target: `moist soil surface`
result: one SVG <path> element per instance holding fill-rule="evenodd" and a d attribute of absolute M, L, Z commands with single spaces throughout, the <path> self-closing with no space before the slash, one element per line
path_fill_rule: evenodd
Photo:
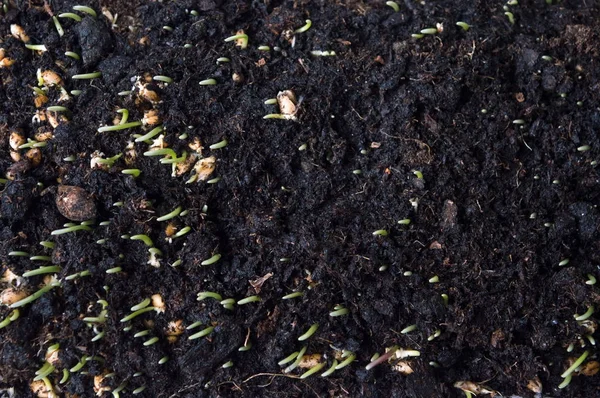
<path fill-rule="evenodd" d="M 398 13 L 383 1 L 91 1 L 97 17 L 72 9 L 76 1 L 6 1 L 0 20 L 0 43 L 5 60 L 0 72 L 0 169 L 4 179 L 0 204 L 1 320 L 19 317 L 0 330 L 0 396 L 48 396 L 43 380 L 31 385 L 52 344 L 60 347 L 47 359 L 54 367 L 45 380 L 57 396 L 84 397 L 138 393 L 147 397 L 459 397 L 468 395 L 454 384 L 479 395 L 573 397 L 599 397 L 593 315 L 586 320 L 574 319 L 600 303 L 595 277 L 600 277 L 598 140 L 600 125 L 599 2 L 524 0 L 513 6 L 500 1 L 398 1 Z M 392 347 L 418 351 L 421 356 L 386 360 L 367 371 L 373 355 Z M 98 128 L 121 122 L 126 108 L 129 123 L 144 120 L 144 125 L 99 133 Z M 287 372 L 278 362 L 305 347 L 301 365 Z M 561 374 L 587 351 L 588 356 L 564 389 Z M 151 310 L 123 323 L 132 307 L 152 296 Z M 61 16 L 62 37 L 51 18 L 69 11 L 81 16 L 81 21 Z M 207 291 L 234 302 L 226 307 L 213 297 L 198 301 L 197 293 Z M 322 372 L 354 355 L 355 361 L 324 378 Z M 36 300 L 20 306 L 18 300 L 42 289 L 48 290 Z M 247 49 L 241 41 L 223 41 L 241 30 L 248 35 Z M 324 368 L 306 379 L 298 377 L 320 362 Z M 29 276 L 25 272 L 52 265 L 49 273 Z M 166 221 L 157 219 L 180 207 L 182 213 Z M 315 323 L 319 329 L 306 340 L 298 340 Z M 71 222 L 77 231 L 52 236 Z M 153 139 L 135 139 L 162 125 Z M 101 72 L 100 78 L 78 79 L 76 75 Z M 215 328 L 205 337 L 188 339 L 208 327 Z M 45 44 L 46 51 L 27 49 L 24 44 Z M 285 90 L 280 104 L 264 104 Z M 261 299 L 241 305 L 236 302 L 252 295 Z M 173 149 L 149 156 L 143 153 L 162 148 Z M 295 32 L 311 19 L 309 30 Z M 410 36 L 431 28 L 422 38 Z M 281 299 L 296 291 L 301 297 Z M 216 85 L 198 84 L 212 78 Z M 272 113 L 284 118 L 262 119 Z M 165 75 L 173 81 L 152 80 Z"/>

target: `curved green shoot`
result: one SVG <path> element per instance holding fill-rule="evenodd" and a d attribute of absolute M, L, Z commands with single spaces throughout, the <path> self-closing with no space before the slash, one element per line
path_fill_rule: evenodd
<path fill-rule="evenodd" d="M 97 129 L 98 132 L 104 132 L 117 131 L 140 126 L 143 124 L 140 120 L 135 122 L 130 122 L 122 124 L 108 126 L 104 126 Z"/>
<path fill-rule="evenodd" d="M 214 328 L 215 327 L 207 327 L 201 331 L 188 337 L 188 340 L 192 340 L 200 338 L 208 335 L 213 332 Z"/>
<path fill-rule="evenodd" d="M 59 266 L 47 266 L 45 267 L 41 267 L 37 269 L 29 271 L 26 272 L 21 275 L 24 277 L 30 277 L 32 276 L 45 274 L 52 273 L 56 273 L 61 271 L 61 267 Z"/>
<path fill-rule="evenodd" d="M 202 267 L 203 266 L 207 265 L 211 265 L 219 261 L 221 257 L 221 254 L 215 254 L 210 258 L 201 262 Z"/>
<path fill-rule="evenodd" d="M 295 30 L 294 33 L 302 33 L 308 31 L 312 25 L 312 21 L 310 19 L 306 19 L 308 20 L 305 20 L 305 25 Z"/>
<path fill-rule="evenodd" d="M 300 376 L 300 379 L 304 379 L 320 371 L 320 370 L 327 364 L 323 362 L 316 365 L 311 368 Z"/>
<path fill-rule="evenodd" d="M 177 216 L 181 213 L 182 209 L 182 206 L 179 206 L 169 213 L 157 218 L 156 220 L 160 222 L 169 220 Z"/>
<path fill-rule="evenodd" d="M 255 295 L 249 297 L 247 297 L 237 302 L 237 305 L 244 305 L 249 303 L 261 301 L 261 299 L 259 296 Z"/>
<path fill-rule="evenodd" d="M 73 10 L 82 12 L 90 15 L 94 17 L 97 17 L 97 14 L 95 10 L 90 7 L 81 5 L 76 5 L 72 7 L 74 9 Z"/>
<path fill-rule="evenodd" d="M 51 282 L 51 283 L 38 290 L 38 291 L 27 297 L 14 303 L 9 306 L 11 308 L 18 308 L 30 303 L 38 299 L 43 295 L 54 288 L 60 286 L 60 282 Z"/>
<path fill-rule="evenodd" d="M 316 332 L 319 327 L 319 323 L 315 323 L 303 334 L 298 338 L 298 341 L 302 341 L 306 340 L 312 336 Z"/>

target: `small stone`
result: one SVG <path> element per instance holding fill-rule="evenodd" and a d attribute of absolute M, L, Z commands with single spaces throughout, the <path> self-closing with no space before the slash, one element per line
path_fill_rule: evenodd
<path fill-rule="evenodd" d="M 58 193 L 56 197 L 56 204 L 59 211 L 63 216 L 73 221 L 84 221 L 94 219 L 97 213 L 95 203 L 91 196 L 81 187 L 62 185 L 58 187 Z"/>

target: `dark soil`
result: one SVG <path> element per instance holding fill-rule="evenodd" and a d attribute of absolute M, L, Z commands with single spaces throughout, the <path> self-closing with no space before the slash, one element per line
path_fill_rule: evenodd
<path fill-rule="evenodd" d="M 50 16 L 72 11 L 73 1 L 10 1 L 0 18 L 0 46 L 15 64 L 0 69 L 0 173 L 6 176 L 0 203 L 0 257 L 4 276 L 55 264 L 60 285 L 20 310 L 20 317 L 0 331 L 0 396 L 32 397 L 30 386 L 49 346 L 60 343 L 56 370 L 47 377 L 60 397 L 94 397 L 94 376 L 115 373 L 100 383 L 113 390 L 126 381 L 124 396 L 145 385 L 145 397 L 327 397 L 465 397 L 454 383 L 467 380 L 503 395 L 535 396 L 528 384 L 538 378 L 546 397 L 600 397 L 600 379 L 578 370 L 567 388 L 558 389 L 563 371 L 588 349 L 587 369 L 596 365 L 597 350 L 585 336 L 595 329 L 594 316 L 583 326 L 573 317 L 600 303 L 597 285 L 585 284 L 590 275 L 600 277 L 598 141 L 600 126 L 599 1 L 522 0 L 508 7 L 516 22 L 511 24 L 501 1 L 401 0 L 399 13 L 381 1 L 91 1 L 97 18 L 78 12 L 83 21 L 59 18 L 65 33 L 60 38 Z M 193 171 L 172 178 L 170 165 L 144 155 L 150 145 L 132 140 L 153 127 L 98 133 L 98 127 L 113 124 L 121 108 L 129 109 L 129 121 L 140 121 L 147 110 L 156 109 L 164 127 L 164 142 L 180 156 L 197 138 L 204 148 L 197 158 L 215 156 L 217 183 L 187 182 Z M 299 379 L 305 368 L 285 374 L 277 362 L 306 345 L 306 354 L 322 354 L 323 370 L 307 379 Z M 51 133 L 40 159 L 11 159 L 9 139 L 13 131 L 32 139 L 41 133 Z M 365 371 L 372 355 L 395 345 L 420 351 L 420 357 L 406 360 L 413 374 L 399 374 L 392 361 Z M 66 91 L 81 90 L 81 94 L 61 102 L 58 86 L 47 89 L 48 102 L 35 109 L 36 70 L 57 72 Z M 283 90 L 292 90 L 298 98 L 296 120 L 262 119 L 278 109 L 263 102 Z M 166 303 L 164 313 L 148 312 L 127 323 L 120 322 L 136 304 L 158 293 Z M 98 214 L 90 229 L 54 236 L 50 233 L 68 223 L 69 209 L 78 214 Z M 16 287 L 30 295 L 49 282 L 47 274 L 2 282 L 0 290 Z M 213 299 L 195 300 L 201 290 L 237 300 L 259 294 L 261 301 L 226 309 Z M 91 342 L 96 334 L 82 319 L 98 316 L 102 308 L 97 299 L 109 302 L 102 340 Z M 344 349 L 356 353 L 356 361 L 326 378 L 319 377 Z M 147 234 L 161 252 L 159 268 L 150 265 L 147 245 L 121 236 Z M 46 44 L 47 52 L 32 51 L 10 33 L 13 23 L 22 27 L 33 44 Z M 124 153 L 111 167 L 90 169 L 91 155 L 97 150 L 107 158 Z M 200 321 L 202 326 L 168 340 L 168 324 L 179 321 L 182 327 Z M 51 105 L 66 106 L 68 113 L 47 113 L 58 122 L 31 120 Z M 62 384 L 63 370 L 73 368 L 85 354 L 96 357 Z M 156 103 L 141 97 L 139 84 L 128 96 L 136 77 L 161 99 Z M 247 50 L 224 39 L 242 29 L 250 36 Z M 51 263 L 7 254 L 13 250 L 51 257 Z M 443 31 L 417 40 L 410 35 L 443 23 Z M 295 46 L 284 32 L 301 27 L 310 18 L 313 27 L 295 35 Z M 156 221 L 180 205 L 188 213 L 168 221 Z M 215 329 L 209 336 L 189 341 L 188 336 L 210 325 Z M 302 343 L 297 339 L 314 323 L 320 324 L 316 334 Z M 101 71 L 101 78 L 74 81 L 72 75 Z M 65 186 L 74 187 L 73 206 L 63 203 Z M 328 316 L 339 303 L 350 311 L 343 317 Z M 192 228 L 186 235 L 169 239 L 166 235 L 187 226 Z M 312 50 L 335 51 L 335 56 L 313 57 Z M 150 79 L 158 74 L 173 78 L 171 85 Z M 13 312 L 7 305 L 0 306 L 0 322 Z M 100 12 L 103 8 L 118 17 L 114 25 Z M 69 281 L 64 277 L 88 270 L 90 275 Z M 216 253 L 222 256 L 216 264 L 200 265 Z M 120 173 L 124 169 L 140 169 L 139 178 Z M 227 138 L 226 148 L 210 150 L 209 146 Z M 294 291 L 304 291 L 302 298 L 280 299 Z M 198 84 L 209 77 L 218 81 L 213 87 Z M 472 25 L 468 32 L 455 25 L 458 20 Z M 237 351 L 247 339 L 253 345 L 249 351 Z M 153 335 L 160 339 L 153 346 L 142 345 Z M 413 323 L 417 329 L 405 335 L 399 332 Z M 54 241 L 54 250 L 39 245 L 40 241 Z M 65 51 L 80 53 L 80 61 L 64 55 Z M 389 236 L 373 236 L 380 228 L 389 231 Z M 148 336 L 135 338 L 133 334 L 148 329 Z M 228 57 L 232 62 L 216 64 L 218 57 Z M 121 273 L 105 273 L 118 266 Z"/>

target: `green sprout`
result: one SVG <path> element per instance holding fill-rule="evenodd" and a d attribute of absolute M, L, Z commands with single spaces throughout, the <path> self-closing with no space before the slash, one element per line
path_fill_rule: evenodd
<path fill-rule="evenodd" d="M 229 310 L 233 310 L 236 303 L 235 299 L 231 298 L 223 300 L 220 303 L 224 308 Z"/>
<path fill-rule="evenodd" d="M 439 281 L 439 277 L 436 275 L 434 276 L 427 281 L 430 283 L 438 283 Z"/>
<path fill-rule="evenodd" d="M 171 32 L 174 30 L 172 27 L 168 26 L 163 26 L 163 30 L 165 30 Z"/>
<path fill-rule="evenodd" d="M 469 30 L 471 26 L 468 23 L 460 21 L 455 23 L 457 24 L 456 25 L 460 27 L 465 31 L 467 31 Z"/>
<path fill-rule="evenodd" d="M 8 253 L 8 256 L 15 256 L 28 257 L 31 255 L 27 252 L 21 251 L 12 251 Z"/>
<path fill-rule="evenodd" d="M 595 276 L 594 276 L 591 274 L 587 274 L 588 279 L 585 283 L 588 285 L 595 285 L 597 281 L 596 280 Z"/>
<path fill-rule="evenodd" d="M 259 296 L 255 295 L 251 296 L 250 296 L 238 301 L 237 304 L 238 305 L 244 305 L 249 303 L 261 301 L 261 299 Z"/>
<path fill-rule="evenodd" d="M 564 258 L 566 259 L 561 260 L 558 265 L 560 266 L 564 266 L 568 264 L 569 264 L 570 260 L 569 258 Z"/>
<path fill-rule="evenodd" d="M 63 106 L 51 106 L 47 108 L 47 111 L 56 112 L 69 112 L 69 109 Z"/>
<path fill-rule="evenodd" d="M 90 73 L 73 75 L 71 78 L 75 80 L 87 80 L 101 77 L 102 73 L 100 72 L 92 72 L 94 73 Z"/>
<path fill-rule="evenodd" d="M 215 263 L 220 260 L 221 256 L 220 254 L 215 254 L 210 258 L 201 262 L 201 264 L 202 266 L 207 265 L 211 265 Z"/>
<path fill-rule="evenodd" d="M 443 301 L 445 306 L 449 305 L 448 304 L 448 302 L 449 298 L 447 294 L 441 294 L 441 297 Z"/>
<path fill-rule="evenodd" d="M 70 373 L 68 369 L 64 368 L 63 371 L 63 375 L 60 381 L 58 382 L 61 384 L 63 384 L 67 382 L 70 376 Z"/>
<path fill-rule="evenodd" d="M 147 330 L 143 330 L 140 332 L 138 332 L 132 336 L 135 338 L 142 337 L 149 335 L 147 334 L 150 334 L 150 329 L 145 329 Z"/>
<path fill-rule="evenodd" d="M 40 51 L 44 52 L 47 51 L 47 47 L 45 45 L 41 44 L 36 44 L 38 45 L 32 44 L 25 44 L 25 47 L 28 49 L 36 51 Z"/>
<path fill-rule="evenodd" d="M 353 174 L 358 175 L 362 174 L 362 170 L 358 169 L 356 169 L 352 171 Z"/>
<path fill-rule="evenodd" d="M 117 160 L 122 157 L 123 153 L 120 153 L 112 157 L 104 159 L 102 158 L 95 158 L 96 163 L 100 164 L 105 165 L 109 168 L 113 166 L 116 161 Z M 111 223 L 108 221 L 106 221 L 99 224 L 101 226 L 106 225 L 110 225 L 108 224 L 103 224 L 106 223 Z"/>
<path fill-rule="evenodd" d="M 45 362 L 43 366 L 34 373 L 37 375 L 33 380 L 34 381 L 43 380 L 41 379 L 45 378 L 52 373 L 55 369 L 56 368 L 49 363 L 50 362 Z"/>
<path fill-rule="evenodd" d="M 182 260 L 180 259 L 177 260 L 171 264 L 172 267 L 176 267 L 182 264 Z"/>
<path fill-rule="evenodd" d="M 222 365 L 221 367 L 224 369 L 232 367 L 234 365 L 233 360 L 232 362 L 231 360 L 227 362 Z"/>
<path fill-rule="evenodd" d="M 272 98 L 267 100 L 263 103 L 266 105 L 274 105 L 278 103 L 278 102 L 276 98 Z"/>
<path fill-rule="evenodd" d="M 56 265 L 55 266 L 51 266 L 41 267 L 37 269 L 25 272 L 25 273 L 21 276 L 26 277 L 51 273 L 56 273 L 61 271 L 61 267 Z"/>
<path fill-rule="evenodd" d="M 406 218 L 406 219 L 399 220 L 398 223 L 398 224 L 403 225 L 409 225 L 411 223 L 411 219 Z"/>
<path fill-rule="evenodd" d="M 191 231 L 191 227 L 190 226 L 186 226 L 176 233 L 173 237 L 176 238 L 180 237 L 190 232 Z"/>
<path fill-rule="evenodd" d="M 125 169 L 121 171 L 122 174 L 131 175 L 135 178 L 139 177 L 140 173 L 141 175 L 141 170 L 137 169 Z"/>
<path fill-rule="evenodd" d="M 7 327 L 8 325 L 18 319 L 20 315 L 20 311 L 17 309 L 15 309 L 5 317 L 5 319 L 0 322 L 0 329 Z"/>
<path fill-rule="evenodd" d="M 257 48 L 260 51 L 266 51 L 266 52 L 270 51 L 270 47 L 266 45 L 262 45 Z"/>
<path fill-rule="evenodd" d="M 108 126 L 104 126 L 97 129 L 98 132 L 106 132 L 117 131 L 131 128 L 140 126 L 143 124 L 140 120 L 135 122 L 130 122 L 122 124 Z"/>
<path fill-rule="evenodd" d="M 202 323 L 201 321 L 197 321 L 193 323 L 186 327 L 186 330 L 191 330 L 198 327 L 202 325 Z"/>
<path fill-rule="evenodd" d="M 525 124 L 525 120 L 521 119 L 516 119 L 512 121 L 512 123 L 517 125 L 521 125 Z"/>
<path fill-rule="evenodd" d="M 299 291 L 288 294 L 282 297 L 283 300 L 293 299 L 294 298 L 301 297 L 305 294 L 303 292 Z"/>
<path fill-rule="evenodd" d="M 283 359 L 280 361 L 278 363 L 279 366 L 282 366 L 288 363 L 293 361 L 298 357 L 299 353 L 300 352 L 296 351 Z"/>
<path fill-rule="evenodd" d="M 59 37 L 62 37 L 64 34 L 64 30 L 61 25 L 57 17 L 56 16 L 52 16 L 52 19 L 56 29 L 59 35 Z"/>
<path fill-rule="evenodd" d="M 428 341 L 432 341 L 441 335 L 441 330 L 438 329 L 434 331 L 434 334 L 430 335 L 427 339 Z"/>
<path fill-rule="evenodd" d="M 102 331 L 95 335 L 91 340 L 91 342 L 95 342 L 103 338 L 106 334 L 106 332 Z"/>
<path fill-rule="evenodd" d="M 421 171 L 417 170 L 413 170 L 413 174 L 419 179 L 423 179 L 423 175 Z"/>
<path fill-rule="evenodd" d="M 572 375 L 567 375 L 569 376 L 565 377 L 562 383 L 557 386 L 559 387 L 557 388 L 562 389 L 568 386 L 570 383 L 572 379 Z"/>
<path fill-rule="evenodd" d="M 309 30 L 312 25 L 312 21 L 310 19 L 306 19 L 308 20 L 305 20 L 305 25 L 295 30 L 294 33 L 303 33 Z"/>
<path fill-rule="evenodd" d="M 292 116 L 293 115 L 275 114 L 268 114 L 264 116 L 263 115 L 263 119 L 276 119 L 287 120 L 291 118 Z"/>
<path fill-rule="evenodd" d="M 75 20 L 76 22 L 80 22 L 82 19 L 80 16 L 74 13 L 69 12 L 67 13 L 62 13 L 57 16 L 60 18 L 69 18 Z"/>
<path fill-rule="evenodd" d="M 150 140 L 163 131 L 163 127 L 161 126 L 157 126 L 149 132 L 147 134 L 140 136 L 135 139 L 135 142 L 144 142 L 148 140 Z M 145 156 L 149 156 L 151 155 L 147 155 Z"/>
<path fill-rule="evenodd" d="M 586 350 L 566 371 L 561 374 L 561 378 L 566 378 L 570 376 L 585 360 L 588 356 L 590 352 Z"/>
<path fill-rule="evenodd" d="M 506 11 L 504 14 L 506 15 L 509 21 L 509 23 L 514 25 L 515 24 L 515 20 L 514 15 L 512 12 Z"/>
<path fill-rule="evenodd" d="M 399 4 L 394 1 L 387 1 L 385 4 L 390 7 L 396 12 L 399 12 L 400 10 Z"/>
<path fill-rule="evenodd" d="M 582 321 L 586 320 L 592 316 L 594 312 L 594 306 L 592 305 L 590 305 L 587 310 L 584 314 L 580 315 L 575 314 L 574 317 L 576 321 Z"/>
<path fill-rule="evenodd" d="M 35 255 L 37 256 L 31 256 L 29 259 L 32 261 L 44 261 L 48 262 L 51 261 L 51 257 L 49 256 Z"/>
<path fill-rule="evenodd" d="M 127 322 L 144 313 L 156 310 L 156 308 L 152 306 L 149 306 L 136 311 L 121 319 L 120 322 L 123 323 Z"/>
<path fill-rule="evenodd" d="M 73 10 L 82 12 L 90 15 L 94 17 L 98 16 L 97 15 L 96 11 L 90 7 L 81 5 L 76 5 L 72 7 L 74 9 Z"/>
<path fill-rule="evenodd" d="M 165 364 L 169 359 L 169 357 L 167 356 L 163 357 L 158 361 L 159 366 L 160 365 Z"/>
<path fill-rule="evenodd" d="M 169 220 L 177 216 L 181 213 L 183 207 L 179 206 L 178 207 L 169 213 L 157 218 L 157 221 L 161 222 L 164 221 Z"/>
<path fill-rule="evenodd" d="M 334 373 L 336 369 L 335 369 L 338 364 L 338 360 L 336 359 L 335 358 L 331 366 L 328 370 L 321 374 L 321 377 L 327 377 Z"/>
<path fill-rule="evenodd" d="M 126 96 L 131 94 L 131 93 L 130 89 L 129 91 L 122 91 L 117 94 L 119 96 Z"/>
<path fill-rule="evenodd" d="M 411 34 L 411 37 L 416 39 L 420 39 L 424 37 L 426 35 L 422 34 L 418 33 L 420 34 Z"/>
<path fill-rule="evenodd" d="M 107 269 L 105 272 L 105 273 L 110 274 L 120 273 L 122 271 L 122 267 L 112 267 L 114 268 Z"/>
<path fill-rule="evenodd" d="M 172 159 L 176 158 L 177 156 L 176 152 L 173 149 L 169 148 L 160 148 L 162 149 L 157 149 L 149 151 L 143 152 L 144 156 L 150 157 L 155 156 L 168 156 Z M 161 158 L 161 162 L 162 164 L 162 160 Z"/>
<path fill-rule="evenodd" d="M 223 41 L 228 42 L 240 40 L 241 40 L 240 48 L 244 49 L 247 47 L 248 43 L 248 35 L 246 34 L 237 34 L 232 36 L 228 37 Z"/>
<path fill-rule="evenodd" d="M 159 339 L 158 337 L 154 337 L 148 340 L 143 343 L 144 346 L 149 346 L 154 344 L 159 341 Z"/>
<path fill-rule="evenodd" d="M 169 77 L 161 75 L 158 75 L 153 77 L 153 80 L 158 81 L 164 82 L 169 84 L 173 82 L 173 79 Z"/>
<path fill-rule="evenodd" d="M 114 398 L 120 398 L 120 394 L 119 394 L 122 390 L 126 388 L 127 384 L 128 384 L 127 381 L 123 381 L 119 386 L 112 391 L 113 397 Z"/>
<path fill-rule="evenodd" d="M 415 324 L 408 326 L 399 332 L 402 334 L 406 334 L 411 332 L 417 329 L 417 325 Z"/>
<path fill-rule="evenodd" d="M 320 371 L 326 364 L 326 363 L 322 362 L 324 363 L 320 363 L 312 367 L 307 371 L 300 376 L 300 379 L 304 379 Z"/>
<path fill-rule="evenodd" d="M 208 148 L 212 150 L 225 148 L 228 144 L 228 141 L 225 139 L 219 142 L 211 145 Z"/>
<path fill-rule="evenodd" d="M 129 117 L 129 111 L 126 109 L 120 109 L 116 111 L 117 113 L 122 114 L 122 117 L 119 123 L 121 125 L 126 123 Z"/>
<path fill-rule="evenodd" d="M 50 235 L 59 235 L 74 232 L 81 230 L 90 231 L 92 231 L 92 227 L 91 229 L 88 225 L 79 224 L 81 225 L 75 225 L 69 226 L 65 228 L 52 231 Z"/>
<path fill-rule="evenodd" d="M 218 63 L 216 64 L 222 63 L 226 63 L 230 62 L 230 59 L 226 57 L 222 57 L 218 58 L 216 62 Z"/>
<path fill-rule="evenodd" d="M 317 323 L 315 323 L 303 334 L 298 338 L 298 341 L 302 341 L 306 340 L 312 336 L 317 330 L 319 328 L 319 324 Z"/>
<path fill-rule="evenodd" d="M 210 79 L 206 79 L 199 82 L 199 84 L 203 86 L 216 85 L 217 83 L 218 82 L 214 79 L 212 78 Z"/>
<path fill-rule="evenodd" d="M 577 149 L 577 151 L 581 152 L 585 152 L 590 150 L 591 148 L 591 146 L 589 145 L 582 145 L 584 146 L 579 146 Z"/>
<path fill-rule="evenodd" d="M 88 276 L 92 274 L 91 273 L 89 270 L 85 270 L 85 271 L 80 272 L 69 275 L 65 277 L 65 280 L 73 280 L 84 276 Z"/>
<path fill-rule="evenodd" d="M 144 308 L 148 307 L 151 302 L 152 301 L 148 298 L 146 298 L 139 303 L 131 307 L 130 311 L 134 312 Z"/>
<path fill-rule="evenodd" d="M 388 236 L 388 231 L 384 229 L 379 229 L 381 230 L 377 230 L 372 233 L 375 236 Z"/>
<path fill-rule="evenodd" d="M 214 328 L 214 327 L 210 326 L 212 327 L 208 327 L 199 332 L 189 336 L 188 339 L 188 340 L 192 340 L 200 338 L 208 335 L 213 332 Z"/>
<path fill-rule="evenodd" d="M 334 311 L 329 313 L 329 316 L 332 317 L 336 317 L 343 316 L 349 314 L 350 311 L 348 309 L 341 305 L 337 305 L 334 307 Z"/>
<path fill-rule="evenodd" d="M 34 140 L 28 138 L 27 140 L 28 142 L 19 146 L 18 149 L 34 148 L 38 148 L 45 147 L 47 144 L 47 142 L 42 142 Z"/>
<path fill-rule="evenodd" d="M 434 35 L 438 33 L 438 29 L 436 28 L 426 28 L 421 30 L 420 33 L 426 35 Z"/>
<path fill-rule="evenodd" d="M 132 391 L 132 394 L 136 395 L 141 393 L 142 392 L 146 389 L 146 388 L 145 384 L 144 386 L 141 386 Z"/>
<path fill-rule="evenodd" d="M 239 348 L 238 351 L 241 352 L 249 351 L 251 349 L 252 345 L 252 344 L 249 340 L 245 345 Z"/>
<path fill-rule="evenodd" d="M 300 350 L 302 351 L 298 352 L 296 358 L 294 362 L 286 368 L 284 369 L 284 373 L 288 373 L 292 371 L 294 369 L 300 364 L 305 353 L 307 349 L 307 346 L 305 346 Z"/>
<path fill-rule="evenodd" d="M 347 366 L 351 363 L 356 359 L 356 355 L 353 353 L 349 351 L 344 351 L 342 358 L 346 358 L 345 360 L 338 364 L 335 368 L 335 370 L 339 370 L 342 369 Z"/>

